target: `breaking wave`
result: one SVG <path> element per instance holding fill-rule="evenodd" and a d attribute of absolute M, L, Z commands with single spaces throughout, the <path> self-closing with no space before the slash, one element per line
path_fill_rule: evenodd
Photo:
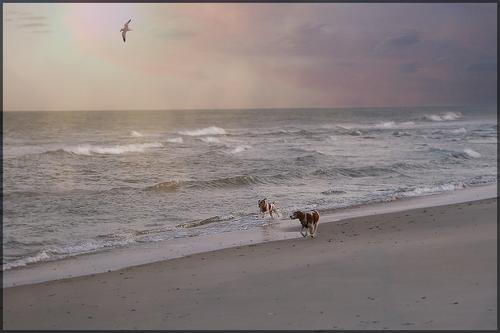
<path fill-rule="evenodd" d="M 166 139 L 167 142 L 172 143 L 183 143 L 183 138 L 181 137 L 174 137 L 176 138 L 172 138 Z"/>
<path fill-rule="evenodd" d="M 454 129 L 446 131 L 451 134 L 463 134 L 467 133 L 467 130 L 466 129 L 462 127 L 463 128 Z"/>
<path fill-rule="evenodd" d="M 457 156 L 461 157 L 470 158 L 480 158 L 481 156 L 481 154 L 471 149 L 464 149 L 462 153 L 457 154 Z"/>
<path fill-rule="evenodd" d="M 392 135 L 399 137 L 406 136 L 410 136 L 411 134 L 407 132 L 403 131 L 396 131 L 392 133 L 394 134 Z"/>
<path fill-rule="evenodd" d="M 206 143 L 220 143 L 220 141 L 217 137 L 213 137 L 209 136 L 210 137 L 201 137 L 200 140 Z"/>
<path fill-rule="evenodd" d="M 226 131 L 222 128 L 214 126 L 210 126 L 205 128 L 193 130 L 179 131 L 181 132 L 177 132 L 182 135 L 193 136 L 214 135 L 222 135 L 226 134 Z"/>
<path fill-rule="evenodd" d="M 462 114 L 459 112 L 443 112 L 445 113 L 435 114 L 426 115 L 422 118 L 429 121 L 439 121 L 437 122 L 444 121 L 451 121 L 456 120 L 462 117 Z"/>
<path fill-rule="evenodd" d="M 432 147 L 428 151 L 442 153 L 455 158 L 459 159 L 463 159 L 480 158 L 481 154 L 471 149 L 467 148 L 460 151 L 443 149 Z"/>
<path fill-rule="evenodd" d="M 467 187 L 463 182 L 453 182 L 451 183 L 446 183 L 433 186 L 411 187 L 402 187 L 395 191 L 393 195 L 393 199 L 398 199 L 402 198 L 419 196 L 426 195 L 463 189 Z"/>
<path fill-rule="evenodd" d="M 411 121 L 409 122 L 404 122 L 398 123 L 394 121 L 390 121 L 386 122 L 382 122 L 374 125 L 375 128 L 387 129 L 400 128 L 414 127 L 415 125 L 415 123 Z"/>
<path fill-rule="evenodd" d="M 247 145 L 240 145 L 238 146 L 232 150 L 230 152 L 234 154 L 249 150 L 249 149 L 253 148 L 251 146 Z"/>
<path fill-rule="evenodd" d="M 80 155 L 105 154 L 109 154 L 113 155 L 129 153 L 136 152 L 143 152 L 147 149 L 152 148 L 158 148 L 164 146 L 158 142 L 154 142 L 152 143 L 133 144 L 123 145 L 108 146 L 88 145 L 88 144 L 69 147 L 65 147 L 57 151 L 62 151 L 73 154 Z"/>
<path fill-rule="evenodd" d="M 134 234 L 124 234 L 113 237 L 113 239 L 95 239 L 81 242 L 77 244 L 73 245 L 51 247 L 51 248 L 42 250 L 33 255 L 29 256 L 7 263 L 3 263 L 2 269 L 5 271 L 17 267 L 26 266 L 26 265 L 43 261 L 47 261 L 61 259 L 65 257 L 91 253 L 106 248 L 114 248 L 120 246 L 124 246 L 135 242 Z"/>
<path fill-rule="evenodd" d="M 130 136 L 135 137 L 141 137 L 145 136 L 141 133 L 133 130 L 130 132 Z"/>

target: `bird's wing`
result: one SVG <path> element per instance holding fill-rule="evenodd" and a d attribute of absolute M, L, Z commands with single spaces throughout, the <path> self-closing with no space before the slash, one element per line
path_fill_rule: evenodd
<path fill-rule="evenodd" d="M 126 24 L 128 24 L 132 21 L 131 20 L 130 18 Z"/>
<path fill-rule="evenodd" d="M 126 41 L 126 31 L 123 31 L 122 33 L 122 37 L 124 42 Z"/>

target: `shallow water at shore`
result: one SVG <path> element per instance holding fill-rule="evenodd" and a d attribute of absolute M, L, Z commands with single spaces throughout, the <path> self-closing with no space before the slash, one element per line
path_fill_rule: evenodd
<path fill-rule="evenodd" d="M 28 264 L 135 245 L 260 228 L 270 224 L 268 219 L 257 219 L 257 200 L 266 197 L 277 202 L 284 216 L 294 209 L 337 209 L 457 190 L 496 183 L 497 135 L 496 110 L 457 108 L 400 108 L 396 109 L 182 111 L 160 112 L 72 112 L 4 113 L 4 263 L 4 270 Z"/>

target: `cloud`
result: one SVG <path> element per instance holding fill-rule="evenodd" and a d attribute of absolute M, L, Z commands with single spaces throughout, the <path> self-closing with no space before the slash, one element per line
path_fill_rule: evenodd
<path fill-rule="evenodd" d="M 172 39 L 179 39 L 192 37 L 196 35 L 195 32 L 188 30 L 184 30 L 176 29 L 178 30 L 162 31 L 158 31 L 153 33 L 154 36 L 159 38 Z"/>
<path fill-rule="evenodd" d="M 421 65 L 417 62 L 405 62 L 407 63 L 402 63 L 400 66 L 400 72 L 405 74 L 409 74 L 416 73 Z"/>
<path fill-rule="evenodd" d="M 387 38 L 378 44 L 373 48 L 376 53 L 382 53 L 394 51 L 400 49 L 406 48 L 413 45 L 421 42 L 421 38 L 419 32 L 415 30 L 408 30 L 396 36 L 392 36 Z"/>
<path fill-rule="evenodd" d="M 486 72 L 495 71 L 496 73 L 497 67 L 497 62 L 482 62 L 480 63 L 475 63 L 470 65 L 466 67 L 466 70 L 472 72 Z"/>
<path fill-rule="evenodd" d="M 356 64 L 355 62 L 351 61 L 340 61 L 334 64 L 337 66 L 342 67 L 350 67 Z"/>
<path fill-rule="evenodd" d="M 28 24 L 22 24 L 17 26 L 20 28 L 35 28 L 46 27 L 49 25 L 45 23 L 26 23 Z"/>
<path fill-rule="evenodd" d="M 48 18 L 44 16 L 22 16 L 24 17 L 19 17 L 18 20 L 31 21 L 38 21 L 45 20 Z"/>
<path fill-rule="evenodd" d="M 277 45 L 285 51 L 292 51 L 299 54 L 307 54 L 311 53 L 318 54 L 331 52 L 333 48 L 333 39 L 334 35 L 332 26 L 328 24 L 315 22 L 307 22 L 295 26 L 290 32 L 282 33 L 278 38 Z"/>
<path fill-rule="evenodd" d="M 390 46 L 397 47 L 406 46 L 414 44 L 419 42 L 420 38 L 417 32 L 409 32 L 397 37 L 393 37 L 386 40 L 386 44 Z"/>
<path fill-rule="evenodd" d="M 4 13 L 4 15 L 10 16 L 11 15 L 16 15 L 14 16 L 21 15 L 30 15 L 30 13 L 26 12 L 19 11 L 13 10 L 9 10 Z"/>

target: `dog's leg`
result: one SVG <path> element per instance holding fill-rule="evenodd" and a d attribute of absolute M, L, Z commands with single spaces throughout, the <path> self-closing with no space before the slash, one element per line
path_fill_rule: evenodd
<path fill-rule="evenodd" d="M 303 232 L 304 228 L 304 225 L 303 227 L 302 225 L 301 230 L 300 232 L 303 237 L 306 237 L 307 235 L 307 228 L 304 234 Z"/>
<path fill-rule="evenodd" d="M 314 238 L 314 226 L 311 224 L 309 227 L 309 231 L 311 238 Z"/>

